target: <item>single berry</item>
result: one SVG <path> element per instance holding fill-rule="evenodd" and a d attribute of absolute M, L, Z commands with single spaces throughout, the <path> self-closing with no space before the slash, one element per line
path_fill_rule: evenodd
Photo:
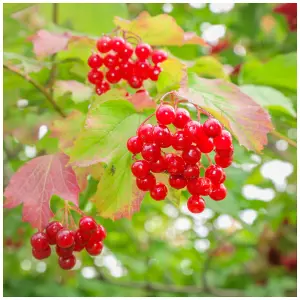
<path fill-rule="evenodd" d="M 51 224 L 50 222 L 46 228 L 46 232 L 49 244 L 53 245 L 56 244 L 56 236 L 57 232 L 63 229 L 63 225 L 60 222 L 56 221 L 52 221 Z"/>
<path fill-rule="evenodd" d="M 128 83 L 132 88 L 137 89 L 142 87 L 143 83 L 143 82 L 142 78 L 135 75 L 130 76 L 127 80 L 128 82 Z"/>
<path fill-rule="evenodd" d="M 180 130 L 179 130 L 173 134 L 172 137 L 172 147 L 176 150 L 183 150 L 188 148 L 191 146 L 192 142 L 191 138 L 184 133 L 184 131 Z"/>
<path fill-rule="evenodd" d="M 74 245 L 68 248 L 62 248 L 56 245 L 56 252 L 58 256 L 66 258 L 71 256 L 73 253 L 74 249 Z"/>
<path fill-rule="evenodd" d="M 59 231 L 56 236 L 56 243 L 59 247 L 64 248 L 68 248 L 74 245 L 75 239 L 75 237 L 74 232 L 71 231 L 67 229 L 63 229 Z"/>
<path fill-rule="evenodd" d="M 149 124 L 144 124 L 140 126 L 137 131 L 137 134 L 142 141 L 148 143 L 154 142 L 153 141 L 153 125 Z"/>
<path fill-rule="evenodd" d="M 211 165 L 206 169 L 205 173 L 205 177 L 210 179 L 212 183 L 213 184 L 215 185 L 220 184 L 223 179 L 224 175 L 224 171 L 223 170 L 220 166 L 216 165 Z"/>
<path fill-rule="evenodd" d="M 110 86 L 108 82 L 104 81 L 100 82 L 102 83 L 97 84 L 95 90 L 98 95 L 101 95 L 105 93 L 109 90 L 110 90 Z"/>
<path fill-rule="evenodd" d="M 212 138 L 203 137 L 203 138 L 198 141 L 197 145 L 201 152 L 204 153 L 211 153 L 209 152 L 213 151 L 214 147 L 214 143 L 212 139 Z"/>
<path fill-rule="evenodd" d="M 139 160 L 135 162 L 134 162 L 131 167 L 132 174 L 138 178 L 145 178 L 150 172 L 150 163 L 147 161 L 143 160 Z"/>
<path fill-rule="evenodd" d="M 215 149 L 216 153 L 221 157 L 225 158 L 232 157 L 234 152 L 234 148 L 232 144 L 228 149 Z"/>
<path fill-rule="evenodd" d="M 168 56 L 166 52 L 161 50 L 155 50 L 154 52 L 153 50 L 152 57 L 152 61 L 155 65 L 156 64 L 160 63 L 166 60 Z"/>
<path fill-rule="evenodd" d="M 49 245 L 48 239 L 46 234 L 41 232 L 38 232 L 33 235 L 32 234 L 31 241 L 31 246 L 37 250 L 38 251 L 40 251 L 46 249 Z"/>
<path fill-rule="evenodd" d="M 221 134 L 218 136 L 214 138 L 214 144 L 217 150 L 222 150 L 229 149 L 231 147 L 232 143 L 232 137 L 230 133 L 226 130 L 222 130 Z"/>
<path fill-rule="evenodd" d="M 127 61 L 121 62 L 120 65 L 121 74 L 123 79 L 127 80 L 133 76 L 134 69 L 134 65 L 131 60 L 130 62 L 129 60 Z"/>
<path fill-rule="evenodd" d="M 169 178 L 169 182 L 170 186 L 176 189 L 183 189 L 187 184 L 187 180 L 181 175 L 170 175 Z"/>
<path fill-rule="evenodd" d="M 200 186 L 200 195 L 204 196 L 208 196 L 210 194 L 212 187 L 212 186 L 211 182 L 209 178 L 207 178 L 203 177 L 205 178 L 199 178 Z"/>
<path fill-rule="evenodd" d="M 103 60 L 100 55 L 94 53 L 94 54 L 91 55 L 88 60 L 88 64 L 91 68 L 96 69 L 100 68 L 102 66 L 103 62 Z"/>
<path fill-rule="evenodd" d="M 81 218 L 79 222 L 79 227 L 82 233 L 83 232 L 94 232 L 96 230 L 97 226 L 96 222 L 95 221 L 92 217 L 86 216 L 85 216 Z"/>
<path fill-rule="evenodd" d="M 221 134 L 222 130 L 222 126 L 218 120 L 213 118 L 210 118 L 204 122 L 203 127 L 204 133 L 209 137 L 215 137 Z"/>
<path fill-rule="evenodd" d="M 49 245 L 48 244 L 47 248 L 46 248 L 42 250 L 37 250 L 36 248 L 32 248 L 32 253 L 33 257 L 34 257 L 39 260 L 41 260 L 47 258 L 51 255 L 51 249 Z"/>
<path fill-rule="evenodd" d="M 186 124 L 192 119 L 190 119 L 190 115 L 189 113 L 186 109 L 182 108 L 177 108 L 175 112 L 175 118 L 173 122 L 173 125 L 177 128 L 183 129 Z"/>
<path fill-rule="evenodd" d="M 143 191 L 148 191 L 152 189 L 155 185 L 156 184 L 156 180 L 153 174 L 149 174 L 142 178 L 136 178 L 136 184 L 139 189 Z"/>
<path fill-rule="evenodd" d="M 215 158 L 215 161 L 216 165 L 221 166 L 219 167 L 225 168 L 229 167 L 232 163 L 232 158 L 230 157 L 221 157 L 220 155 L 216 154 L 214 160 Z"/>
<path fill-rule="evenodd" d="M 127 147 L 128 151 L 134 154 L 140 153 L 142 151 L 143 143 L 141 139 L 137 136 L 134 136 L 134 137 L 129 138 L 127 142 Z"/>
<path fill-rule="evenodd" d="M 93 233 L 89 241 L 89 243 L 97 243 L 95 242 L 103 241 L 106 237 L 106 231 L 104 227 L 98 223 L 96 232 Z"/>
<path fill-rule="evenodd" d="M 157 173 L 161 173 L 165 171 L 166 171 L 167 167 L 167 164 L 164 156 L 162 156 L 155 162 L 150 163 L 150 167 L 152 172 Z"/>
<path fill-rule="evenodd" d="M 95 243 L 91 243 L 89 242 L 86 246 L 86 250 L 90 255 L 95 256 L 99 255 L 102 251 L 103 247 L 103 243 L 100 241 Z"/>
<path fill-rule="evenodd" d="M 201 136 L 202 126 L 199 122 L 195 121 L 189 121 L 184 127 L 184 131 L 183 129 L 185 136 L 186 136 L 191 138 L 193 142 L 197 142 L 198 140 L 198 136 Z"/>
<path fill-rule="evenodd" d="M 80 245 L 75 243 L 74 250 L 76 252 L 81 252 L 85 247 L 86 246 L 82 246 Z"/>
<path fill-rule="evenodd" d="M 146 60 L 150 55 L 152 53 L 152 49 L 150 45 L 145 43 L 141 43 L 136 46 L 135 53 L 138 58 L 138 59 L 142 60 Z"/>
<path fill-rule="evenodd" d="M 141 152 L 142 157 L 146 160 L 150 162 L 154 162 L 158 160 L 161 156 L 161 152 L 160 147 L 155 144 L 145 144 Z"/>
<path fill-rule="evenodd" d="M 60 267 L 65 270 L 69 270 L 73 268 L 74 267 L 76 263 L 76 259 L 74 255 L 70 255 L 72 256 L 66 258 L 62 257 L 59 257 L 58 262 Z"/>
<path fill-rule="evenodd" d="M 185 149 L 182 153 L 182 157 L 185 161 L 186 163 L 191 164 L 195 164 L 199 161 L 201 157 L 201 153 L 197 146 L 191 145 L 190 147 Z"/>
<path fill-rule="evenodd" d="M 167 126 L 161 125 L 156 125 L 158 126 L 154 126 L 153 133 L 153 140 L 159 147 L 163 148 L 167 148 L 171 146 L 171 144 L 172 136 L 170 131 Z"/>
<path fill-rule="evenodd" d="M 128 60 L 132 55 L 134 51 L 134 49 L 130 43 L 126 43 L 124 48 L 123 50 L 119 52 L 119 57 L 124 60 Z"/>
<path fill-rule="evenodd" d="M 92 84 L 96 84 L 101 83 L 102 79 L 103 81 L 104 76 L 102 72 L 95 69 L 93 69 L 89 71 L 88 76 L 88 81 Z"/>
<path fill-rule="evenodd" d="M 103 61 L 104 65 L 108 68 L 112 68 L 118 66 L 119 62 L 119 57 L 116 55 L 111 54 L 108 54 L 104 57 Z"/>
<path fill-rule="evenodd" d="M 122 78 L 121 74 L 120 69 L 116 68 L 111 68 L 111 70 L 110 68 L 106 74 L 106 78 L 109 83 L 115 84 L 119 82 Z"/>
<path fill-rule="evenodd" d="M 150 66 L 148 62 L 146 61 L 137 61 L 135 65 L 135 71 L 137 75 L 141 78 L 145 80 L 149 78 L 150 68 Z"/>
<path fill-rule="evenodd" d="M 153 199 L 157 201 L 160 201 L 165 199 L 167 195 L 168 191 L 167 187 L 162 183 L 158 183 L 150 190 L 150 194 Z"/>
<path fill-rule="evenodd" d="M 185 168 L 185 163 L 183 159 L 179 156 L 175 154 L 171 153 L 170 153 L 166 155 L 167 171 L 171 174 L 175 175 L 179 175 L 183 173 Z"/>
<path fill-rule="evenodd" d="M 97 49 L 102 53 L 106 53 L 110 51 L 111 49 L 111 38 L 107 36 L 104 36 L 98 40 L 97 43 Z"/>
<path fill-rule="evenodd" d="M 169 105 L 161 105 L 156 111 L 156 117 L 158 122 L 163 125 L 168 125 L 172 123 L 174 121 L 175 117 L 175 112 L 173 107 Z"/>
<path fill-rule="evenodd" d="M 188 181 L 187 185 L 187 189 L 190 194 L 195 195 L 200 195 L 201 189 L 201 183 L 200 178 L 194 178 L 196 179 L 192 179 Z"/>
<path fill-rule="evenodd" d="M 149 78 L 153 81 L 157 81 L 162 70 L 159 66 L 152 66 L 154 67 L 150 67 L 149 74 Z"/>
<path fill-rule="evenodd" d="M 114 37 L 111 42 L 111 46 L 112 50 L 113 50 L 118 53 L 123 51 L 125 48 L 125 40 L 121 37 Z"/>
<path fill-rule="evenodd" d="M 212 187 L 212 190 L 210 194 L 210 198 L 216 201 L 219 201 L 225 199 L 226 195 L 227 195 L 227 191 L 225 186 L 223 185 L 225 184 L 219 184 L 221 185 L 216 185 Z"/>
<path fill-rule="evenodd" d="M 87 236 L 86 236 L 83 234 L 82 233 L 78 228 L 75 233 L 75 238 L 74 236 L 75 242 L 75 246 L 74 250 L 76 251 L 76 248 L 84 247 L 86 244 L 88 240 Z"/>
<path fill-rule="evenodd" d="M 198 166 L 196 165 L 187 165 L 184 170 L 183 174 L 185 178 L 189 180 L 194 178 L 199 177 L 200 171 Z"/>
<path fill-rule="evenodd" d="M 187 204 L 188 210 L 193 213 L 200 213 L 204 211 L 205 207 L 205 202 L 203 198 L 202 198 L 198 195 L 193 195 L 188 199 Z"/>

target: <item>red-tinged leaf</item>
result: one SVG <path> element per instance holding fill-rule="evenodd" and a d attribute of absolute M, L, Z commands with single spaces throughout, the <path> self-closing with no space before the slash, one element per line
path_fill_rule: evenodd
<path fill-rule="evenodd" d="M 156 106 L 156 104 L 150 96 L 148 92 L 145 90 L 141 91 L 139 91 L 134 94 L 129 96 L 128 99 L 134 106 L 135 107 L 137 111 L 143 111 L 144 109 L 151 108 L 155 108 Z"/>
<path fill-rule="evenodd" d="M 143 41 L 148 43 L 152 45 L 181 46 L 185 44 L 197 44 L 202 46 L 206 46 L 206 42 L 200 37 L 193 33 L 185 33 L 181 27 L 177 24 L 175 19 L 167 14 L 163 14 L 152 17 L 148 12 L 144 11 L 135 19 L 131 21 L 123 19 L 119 17 L 115 17 L 114 20 L 115 25 L 128 32 L 128 36 L 130 36 L 130 32 L 134 34 L 139 36 Z"/>
<path fill-rule="evenodd" d="M 5 208 L 12 208 L 23 203 L 23 221 L 28 222 L 34 227 L 42 230 L 48 223 L 50 218 L 53 217 L 53 213 L 50 208 L 50 200 L 53 195 L 57 195 L 62 198 L 71 202 L 78 206 L 79 187 L 78 186 L 75 174 L 71 167 L 67 166 L 69 159 L 65 154 L 59 153 L 52 155 L 47 155 L 35 158 L 30 161 L 20 168 L 12 177 L 9 184 L 5 190 L 4 195 L 6 198 L 4 205 Z"/>
<path fill-rule="evenodd" d="M 245 146 L 247 149 L 260 152 L 267 143 L 267 135 L 273 128 L 270 116 L 263 108 L 248 96 L 241 91 L 239 87 L 222 79 L 217 79 L 213 80 L 201 78 L 193 73 L 189 73 L 188 87 L 183 87 L 179 94 L 182 97 L 187 99 L 191 102 L 196 104 L 205 109 L 221 121 L 226 127 L 230 129 L 241 145 Z"/>

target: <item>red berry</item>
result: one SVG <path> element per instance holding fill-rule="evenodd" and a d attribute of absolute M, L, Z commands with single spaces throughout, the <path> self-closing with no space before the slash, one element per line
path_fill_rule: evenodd
<path fill-rule="evenodd" d="M 228 149 L 217 149 L 215 150 L 217 154 L 221 157 L 228 158 L 228 157 L 232 157 L 232 156 L 234 152 L 234 148 L 232 144 Z"/>
<path fill-rule="evenodd" d="M 102 225 L 98 224 L 97 227 L 97 229 L 95 233 L 93 233 L 89 241 L 89 243 L 95 243 L 101 241 L 103 241 L 106 237 L 106 231 L 104 227 Z"/>
<path fill-rule="evenodd" d="M 158 183 L 150 190 L 150 194 L 153 199 L 157 201 L 160 201 L 165 199 L 167 195 L 168 191 L 167 187 L 162 183 Z"/>
<path fill-rule="evenodd" d="M 170 186 L 176 189 L 181 189 L 185 187 L 187 183 L 187 180 L 181 175 L 170 175 L 169 178 L 169 182 Z"/>
<path fill-rule="evenodd" d="M 81 252 L 85 247 L 86 246 L 81 246 L 75 243 L 74 250 L 74 251 L 79 252 Z"/>
<path fill-rule="evenodd" d="M 120 64 L 120 68 L 122 76 L 123 79 L 127 80 L 132 77 L 134 70 L 134 64 L 130 61 L 124 61 L 126 62 L 121 62 Z"/>
<path fill-rule="evenodd" d="M 205 172 L 205 177 L 210 179 L 212 183 L 212 184 L 216 185 L 221 183 L 223 179 L 224 175 L 224 171 L 223 170 L 220 166 L 216 165 L 212 165 L 208 167 Z"/>
<path fill-rule="evenodd" d="M 143 82 L 142 78 L 139 77 L 135 75 L 133 75 L 128 78 L 128 83 L 132 88 L 137 89 L 142 87 L 143 83 Z"/>
<path fill-rule="evenodd" d="M 212 139 L 213 138 L 209 138 L 205 137 L 201 139 L 200 139 L 197 144 L 198 147 L 202 153 L 211 153 L 209 152 L 213 151 L 214 147 L 214 143 Z"/>
<path fill-rule="evenodd" d="M 74 245 L 68 248 L 62 248 L 56 245 L 56 252 L 58 256 L 66 258 L 71 256 L 73 254 L 74 246 Z"/>
<path fill-rule="evenodd" d="M 149 57 L 152 52 L 152 49 L 150 45 L 149 44 L 141 43 L 136 46 L 135 53 L 137 57 L 141 60 L 145 60 Z"/>
<path fill-rule="evenodd" d="M 190 115 L 188 111 L 186 109 L 182 108 L 177 108 L 175 112 L 175 118 L 173 122 L 173 125 L 178 128 L 182 129 L 191 119 L 190 120 Z"/>
<path fill-rule="evenodd" d="M 110 51 L 111 49 L 111 38 L 107 36 L 104 36 L 98 40 L 97 43 L 97 49 L 102 53 L 106 53 Z"/>
<path fill-rule="evenodd" d="M 153 81 L 157 81 L 162 70 L 159 66 L 153 66 L 155 67 L 150 67 L 149 74 L 149 78 Z"/>
<path fill-rule="evenodd" d="M 193 179 L 188 182 L 187 187 L 188 191 L 193 195 L 197 194 L 199 195 L 206 196 L 210 194 L 211 190 L 212 187 L 211 182 L 208 178 L 195 178 L 197 179 Z"/>
<path fill-rule="evenodd" d="M 155 50 L 156 51 L 153 51 L 152 57 L 152 61 L 155 65 L 156 64 L 160 63 L 166 60 L 168 56 L 166 52 L 161 50 Z"/>
<path fill-rule="evenodd" d="M 108 68 L 112 68 L 118 66 L 119 62 L 119 57 L 116 55 L 111 54 L 108 54 L 104 57 L 103 61 L 104 65 Z"/>
<path fill-rule="evenodd" d="M 213 118 L 209 118 L 211 119 L 206 120 L 203 125 L 203 129 L 205 134 L 209 137 L 215 137 L 221 134 L 222 130 L 222 126 L 219 121 Z"/>
<path fill-rule="evenodd" d="M 184 172 L 183 174 L 185 178 L 189 180 L 190 179 L 198 177 L 200 173 L 199 167 L 196 165 L 187 165 L 185 168 Z"/>
<path fill-rule="evenodd" d="M 149 78 L 150 66 L 148 62 L 146 61 L 137 61 L 135 65 L 135 71 L 138 76 L 144 80 Z"/>
<path fill-rule="evenodd" d="M 152 189 L 155 185 L 156 184 L 156 180 L 153 174 L 150 173 L 143 178 L 136 178 L 136 184 L 139 189 L 143 191 L 148 191 Z"/>
<path fill-rule="evenodd" d="M 154 162 L 158 160 L 161 156 L 161 151 L 159 147 L 155 144 L 145 144 L 141 152 L 142 157 L 146 160 L 150 162 Z"/>
<path fill-rule="evenodd" d="M 161 124 L 166 125 L 170 124 L 174 121 L 175 117 L 175 112 L 173 107 L 169 105 L 161 105 L 156 111 L 156 115 L 157 121 Z"/>
<path fill-rule="evenodd" d="M 229 149 L 231 147 L 232 143 L 232 138 L 230 133 L 226 130 L 222 130 L 221 134 L 218 136 L 214 138 L 214 144 L 216 148 L 216 149 L 220 150 Z"/>
<path fill-rule="evenodd" d="M 184 127 L 184 131 L 183 129 L 185 136 L 186 136 L 191 138 L 193 142 L 197 142 L 198 141 L 198 137 L 201 136 L 202 129 L 202 125 L 199 122 L 195 121 L 189 121 Z"/>
<path fill-rule="evenodd" d="M 51 255 L 51 249 L 49 245 L 48 244 L 47 248 L 46 248 L 42 250 L 37 250 L 36 248 L 32 248 L 32 253 L 33 257 L 34 257 L 39 260 L 41 260 L 47 258 Z"/>
<path fill-rule="evenodd" d="M 106 74 L 106 78 L 109 83 L 115 84 L 119 82 L 122 78 L 121 74 L 120 69 L 116 68 L 111 68 L 111 70 L 110 68 Z"/>
<path fill-rule="evenodd" d="M 216 201 L 219 201 L 225 199 L 226 195 L 227 195 L 227 191 L 225 186 L 223 185 L 225 184 L 219 184 L 221 185 L 216 185 L 212 187 L 212 190 L 210 194 L 210 198 Z"/>
<path fill-rule="evenodd" d="M 185 161 L 186 163 L 191 164 L 195 164 L 199 161 L 201 157 L 201 153 L 197 146 L 191 145 L 190 147 L 185 149 L 182 153 L 182 157 Z"/>
<path fill-rule="evenodd" d="M 158 146 L 162 148 L 166 148 L 171 146 L 171 140 L 172 136 L 170 131 L 167 126 L 162 125 L 158 125 L 154 127 L 153 132 L 153 140 Z"/>
<path fill-rule="evenodd" d="M 182 174 L 185 168 L 185 163 L 183 159 L 179 156 L 175 154 L 171 153 L 170 153 L 166 155 L 167 171 L 171 174 L 175 175 L 179 175 Z"/>
<path fill-rule="evenodd" d="M 212 186 L 211 182 L 209 178 L 205 178 L 206 177 L 202 178 L 199 178 L 200 184 L 200 195 L 205 196 L 209 195 L 211 191 L 212 187 Z"/>
<path fill-rule="evenodd" d="M 130 43 L 126 43 L 124 48 L 123 50 L 119 52 L 119 57 L 124 60 L 128 60 L 132 55 L 134 51 L 134 50 L 131 44 Z"/>
<path fill-rule="evenodd" d="M 225 168 L 229 167 L 232 163 L 232 158 L 230 157 L 221 157 L 220 155 L 216 154 L 215 157 L 215 161 L 216 165 L 221 166 L 219 167 Z"/>
<path fill-rule="evenodd" d="M 203 198 L 202 198 L 198 195 L 193 195 L 188 199 L 187 204 L 188 210 L 193 213 L 200 213 L 204 211 L 205 207 L 205 202 Z"/>
<path fill-rule="evenodd" d="M 92 232 L 96 231 L 97 225 L 95 221 L 92 217 L 86 216 L 85 216 L 81 218 L 79 222 L 79 227 L 81 231 L 85 233 Z"/>
<path fill-rule="evenodd" d="M 134 176 L 136 176 L 138 178 L 144 178 L 149 174 L 150 170 L 150 163 L 144 160 L 139 160 L 135 162 L 134 162 L 131 167 L 131 170 Z"/>
<path fill-rule="evenodd" d="M 123 51 L 125 48 L 125 40 L 121 37 L 115 37 L 112 39 L 111 46 L 112 50 L 113 50 L 118 53 Z"/>
<path fill-rule="evenodd" d="M 89 58 L 88 60 L 88 64 L 91 68 L 96 69 L 100 68 L 102 66 L 103 62 L 103 61 L 100 55 L 96 54 L 92 54 Z"/>
<path fill-rule="evenodd" d="M 76 259 L 74 255 L 70 255 L 72 256 L 66 258 L 62 257 L 59 257 L 58 262 L 60 267 L 65 270 L 69 270 L 73 268 L 74 267 L 76 263 Z"/>
<path fill-rule="evenodd" d="M 103 81 L 104 76 L 102 72 L 95 69 L 93 69 L 89 71 L 88 76 L 88 81 L 92 84 L 96 84 L 101 83 L 102 79 Z"/>
<path fill-rule="evenodd" d="M 75 242 L 75 246 L 74 251 L 78 251 L 76 249 L 84 247 L 87 242 L 89 238 L 90 237 L 83 234 L 82 233 L 78 228 L 75 233 L 75 238 L 74 236 Z"/>
<path fill-rule="evenodd" d="M 137 131 L 137 134 L 142 141 L 148 143 L 154 142 L 153 141 L 153 125 L 149 124 L 144 124 L 140 126 Z"/>
<path fill-rule="evenodd" d="M 56 244 L 56 236 L 57 232 L 63 229 L 63 225 L 60 222 L 56 221 L 52 221 L 51 224 L 50 222 L 46 228 L 46 232 L 49 243 L 49 244 L 53 245 Z"/>
<path fill-rule="evenodd" d="M 167 164 L 164 156 L 162 156 L 155 162 L 150 163 L 150 167 L 152 172 L 157 173 L 161 173 L 165 171 L 166 171 L 167 167 Z"/>
<path fill-rule="evenodd" d="M 95 90 L 98 95 L 101 95 L 105 93 L 109 90 L 110 90 L 110 86 L 106 81 L 102 81 L 102 82 L 96 85 L 96 89 Z"/>
<path fill-rule="evenodd" d="M 191 138 L 184 133 L 184 131 L 180 130 L 176 132 L 175 132 L 172 137 L 172 147 L 176 150 L 183 150 L 188 148 L 191 146 L 192 142 Z"/>
<path fill-rule="evenodd" d="M 95 256 L 99 255 L 102 251 L 103 247 L 103 244 L 100 240 L 99 242 L 93 243 L 88 243 L 86 246 L 86 250 L 90 255 Z"/>
<path fill-rule="evenodd" d="M 143 146 L 143 142 L 142 141 L 138 136 L 134 136 L 134 137 L 129 138 L 127 142 L 127 148 L 131 153 L 136 154 L 141 152 Z"/>
<path fill-rule="evenodd" d="M 63 229 L 59 231 L 56 236 L 56 243 L 59 247 L 64 248 L 68 248 L 74 245 L 75 239 L 75 237 L 74 232 L 71 231 L 67 229 Z"/>
<path fill-rule="evenodd" d="M 44 249 L 48 248 L 49 244 L 48 239 L 46 234 L 42 232 L 38 232 L 33 235 L 32 234 L 31 241 L 31 246 L 37 250 L 38 251 L 44 250 Z"/>

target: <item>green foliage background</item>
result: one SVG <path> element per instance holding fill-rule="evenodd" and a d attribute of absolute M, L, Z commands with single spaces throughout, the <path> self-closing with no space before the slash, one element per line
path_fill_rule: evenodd
<path fill-rule="evenodd" d="M 215 78 L 228 78 L 223 69 L 224 65 L 234 66 L 243 63 L 240 76 L 231 76 L 231 81 L 242 86 L 242 90 L 251 96 L 269 111 L 278 135 L 268 135 L 269 142 L 262 154 L 257 155 L 235 144 L 235 165 L 227 170 L 228 198 L 219 204 L 210 200 L 207 212 L 196 217 L 186 213 L 184 198 L 179 208 L 170 203 L 157 203 L 148 199 L 144 199 L 140 212 L 135 214 L 131 220 L 124 219 L 116 221 L 98 218 L 108 231 L 104 254 L 95 260 L 84 253 L 78 256 L 82 264 L 76 270 L 68 272 L 59 270 L 54 255 L 45 262 L 38 262 L 32 258 L 29 240 L 34 229 L 21 221 L 21 207 L 11 210 L 4 210 L 4 296 L 236 296 L 296 296 L 296 271 L 288 269 L 278 261 L 286 256 L 293 256 L 296 249 L 296 148 L 290 144 L 296 140 L 296 45 L 296 32 L 289 32 L 284 17 L 272 13 L 273 4 L 236 4 L 230 12 L 214 14 L 208 5 L 201 8 L 195 8 L 188 4 L 173 4 L 170 14 L 184 30 L 202 34 L 201 25 L 205 22 L 212 24 L 224 24 L 231 46 L 213 58 L 200 58 L 207 54 L 203 48 L 193 45 L 167 48 L 173 55 L 184 60 L 196 62 L 193 71 L 202 77 Z M 132 19 L 146 9 L 152 16 L 163 13 L 163 4 L 58 4 L 58 26 L 52 23 L 52 4 L 29 5 L 23 4 L 4 4 L 4 45 L 5 57 L 13 57 L 17 64 L 30 68 L 37 64 L 47 64 L 48 60 L 41 62 L 35 60 L 32 45 L 27 38 L 41 28 L 62 31 L 69 29 L 79 33 L 97 36 L 112 30 L 114 16 Z M 36 135 L 41 125 L 49 125 L 58 115 L 45 100 L 43 95 L 21 77 L 4 70 L 4 187 L 14 172 L 30 158 L 30 147 L 35 147 L 36 155 L 57 152 L 57 140 L 49 137 L 49 133 L 39 140 Z M 58 54 L 59 59 L 70 59 L 57 67 L 57 79 L 72 79 L 85 82 L 86 70 L 83 59 L 87 55 L 83 49 L 75 52 L 71 50 Z M 63 109 L 76 109 L 86 112 L 89 101 L 73 102 L 68 94 L 55 98 Z M 87 190 L 80 197 L 80 207 L 95 214 L 95 208 L 87 201 L 95 190 L 97 181 L 90 179 Z M 45 67 L 31 76 L 41 84 L 45 86 L 51 70 Z M 272 179 L 264 177 L 262 172 L 269 164 L 275 162 Z M 261 189 L 251 198 L 243 192 L 246 185 Z M 236 44 L 244 45 L 247 55 L 237 55 L 233 49 Z M 274 193 L 271 201 L 261 201 L 259 197 L 268 192 Z M 27 8 L 21 19 L 16 20 L 12 14 Z M 253 224 L 243 217 L 243 213 L 256 216 Z M 292 171 L 285 177 L 280 161 Z M 20 107 L 20 99 L 28 100 L 27 107 Z M 52 203 L 59 205 L 59 199 L 53 199 Z M 74 57 L 79 61 L 72 61 Z"/>

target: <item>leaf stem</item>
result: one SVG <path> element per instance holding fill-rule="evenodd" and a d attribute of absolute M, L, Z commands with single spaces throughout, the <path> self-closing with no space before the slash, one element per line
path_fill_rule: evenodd
<path fill-rule="evenodd" d="M 144 124 L 151 118 L 156 114 L 154 113 L 152 114 L 143 121 L 140 126 Z"/>
<path fill-rule="evenodd" d="M 287 142 L 292 146 L 296 147 L 297 149 L 297 142 L 294 141 L 278 132 L 279 131 L 274 130 L 270 132 L 272 135 L 276 137 L 286 141 Z"/>
<path fill-rule="evenodd" d="M 212 161 L 209 155 L 210 154 L 205 153 L 205 157 L 206 156 L 208 160 L 210 165 L 212 165 Z"/>

